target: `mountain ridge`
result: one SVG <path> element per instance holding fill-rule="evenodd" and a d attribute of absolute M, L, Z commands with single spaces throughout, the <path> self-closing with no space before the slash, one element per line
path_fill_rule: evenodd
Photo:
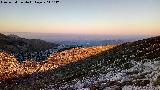
<path fill-rule="evenodd" d="M 112 49 L 109 50 L 93 56 L 85 58 L 84 59 L 77 62 L 74 62 L 55 69 L 44 72 L 35 73 L 31 75 L 24 77 L 12 80 L 8 82 L 4 81 L 2 81 L 0 85 L 1 87 L 8 86 L 6 89 L 9 89 L 14 88 L 15 90 L 22 89 L 31 89 L 29 90 L 36 89 L 69 89 L 67 90 L 74 89 L 97 89 L 114 88 L 121 89 L 125 87 L 126 85 L 141 86 L 154 85 L 152 86 L 160 85 L 158 80 L 160 76 L 159 74 L 160 72 L 158 68 L 160 68 L 160 36 L 156 36 L 158 37 L 153 37 L 146 39 L 133 42 L 125 43 L 117 46 Z"/>

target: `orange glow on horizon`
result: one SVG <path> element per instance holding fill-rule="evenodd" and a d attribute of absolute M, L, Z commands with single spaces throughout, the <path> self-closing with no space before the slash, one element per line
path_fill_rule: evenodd
<path fill-rule="evenodd" d="M 127 24 L 126 22 L 124 23 L 105 23 L 106 22 L 100 23 L 88 23 L 90 24 L 84 23 L 86 24 L 78 23 L 64 23 L 60 24 L 58 23 L 54 24 L 42 23 L 38 23 L 34 24 L 30 23 L 20 23 L 7 22 L 3 23 L 0 23 L 0 32 L 32 32 L 49 33 L 65 33 L 82 34 L 103 34 L 110 35 L 108 34 L 117 35 L 130 35 L 141 34 L 152 35 L 156 35 L 160 34 L 160 26 L 157 26 L 159 25 L 155 23 L 151 24 L 149 23 L 143 24 L 137 23 Z"/>

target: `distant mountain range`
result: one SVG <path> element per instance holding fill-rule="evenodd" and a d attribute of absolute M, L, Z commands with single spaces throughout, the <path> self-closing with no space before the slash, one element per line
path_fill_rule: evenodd
<path fill-rule="evenodd" d="M 151 35 L 107 35 L 103 34 L 105 35 L 100 35 L 96 34 L 98 35 L 94 34 L 96 35 L 88 34 L 74 34 L 58 33 L 40 33 L 24 32 L 3 32 L 3 34 L 7 35 L 12 34 L 17 35 L 24 38 L 29 39 L 39 39 L 51 42 L 55 43 L 53 42 L 58 41 L 96 41 L 111 40 L 116 40 L 129 41 L 133 41 L 142 39 L 152 37 Z"/>
<path fill-rule="evenodd" d="M 121 44 L 127 41 L 123 40 L 73 40 L 71 41 L 55 41 L 55 43 L 62 45 L 62 44 L 66 45 L 70 45 L 81 46 L 85 47 L 88 46 L 93 46 L 106 45 L 114 45 Z"/>
<path fill-rule="evenodd" d="M 47 89 L 64 90 L 78 90 L 82 89 L 93 90 L 120 90 L 123 88 L 128 88 L 127 90 L 131 88 L 136 88 L 140 86 L 142 86 L 137 90 L 141 90 L 141 88 L 147 88 L 147 87 L 151 88 L 151 90 L 155 87 L 160 85 L 160 68 L 160 36 L 150 38 L 146 39 L 140 40 L 134 42 L 124 43 L 115 47 L 114 48 L 84 59 L 79 61 L 68 64 L 61 67 L 44 72 L 36 73 L 29 75 L 25 77 L 14 79 L 10 81 L 3 81 L 0 83 L 0 87 L 3 89 L 12 89 L 14 88 L 15 90 L 26 89 L 26 88 L 30 90 L 37 89 L 42 89 L 49 90 Z"/>

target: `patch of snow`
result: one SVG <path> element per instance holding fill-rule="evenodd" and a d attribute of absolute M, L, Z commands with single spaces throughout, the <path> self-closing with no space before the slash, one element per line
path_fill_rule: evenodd
<path fill-rule="evenodd" d="M 109 80 L 114 81 L 115 81 L 123 79 L 123 78 L 125 75 L 125 73 L 118 73 Z"/>

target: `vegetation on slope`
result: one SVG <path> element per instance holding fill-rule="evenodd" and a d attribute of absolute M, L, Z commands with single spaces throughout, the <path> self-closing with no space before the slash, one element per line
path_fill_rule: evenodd
<path fill-rule="evenodd" d="M 47 71 L 47 70 L 56 68 L 69 63 L 78 61 L 91 56 L 109 49 L 115 47 L 113 46 L 97 46 L 95 47 L 79 48 L 75 48 L 68 50 L 62 51 L 64 52 L 59 52 L 50 56 L 48 59 L 40 62 L 33 61 L 31 60 L 27 60 L 20 63 L 19 63 L 13 55 L 10 55 L 6 53 L 2 52 L 0 52 L 0 80 L 3 80 L 12 79 L 12 78 L 26 75 L 31 74 L 35 72 L 40 72 Z"/>
<path fill-rule="evenodd" d="M 64 83 L 68 83 L 74 80 L 79 79 L 84 79 L 82 78 L 97 76 L 101 74 L 105 74 L 109 72 L 110 70 L 108 69 L 112 69 L 113 72 L 115 72 L 119 70 L 128 69 L 132 67 L 133 66 L 133 62 L 132 64 L 131 61 L 144 62 L 148 61 L 159 60 L 160 54 L 160 36 L 156 37 L 155 37 L 147 39 L 141 40 L 134 42 L 129 43 L 125 43 L 116 47 L 112 49 L 93 56 L 87 58 L 83 60 L 81 60 L 77 62 L 71 63 L 59 68 L 45 72 L 34 73 L 34 74 L 24 77 L 15 79 L 8 82 L 6 81 L 2 81 L 0 85 L 0 87 L 5 87 L 2 89 L 16 89 L 14 90 L 21 89 L 31 89 L 29 90 L 35 89 L 39 89 L 47 87 L 48 89 L 50 86 L 47 85 L 51 85 L 51 89 L 52 88 L 57 88 L 61 87 Z"/>

